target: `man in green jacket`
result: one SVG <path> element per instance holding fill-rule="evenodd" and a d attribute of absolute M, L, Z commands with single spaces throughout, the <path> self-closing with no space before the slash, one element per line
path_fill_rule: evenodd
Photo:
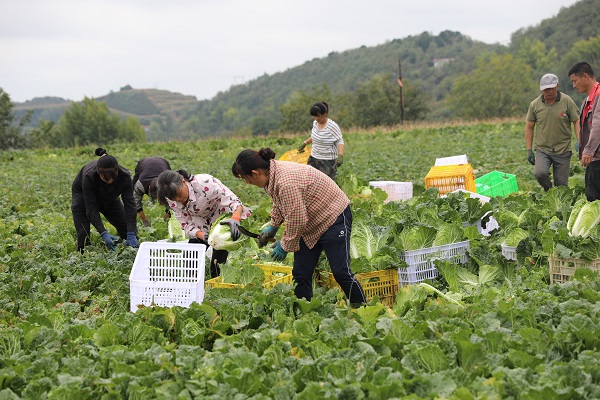
<path fill-rule="evenodd" d="M 525 136 L 529 163 L 533 165 L 536 179 L 546 192 L 553 186 L 550 176 L 550 167 L 553 167 L 554 186 L 567 186 L 570 169 L 571 147 L 571 123 L 578 141 L 579 137 L 579 111 L 573 100 L 567 95 L 558 91 L 558 77 L 553 74 L 545 74 L 540 81 L 540 90 L 542 94 L 530 103 L 526 119 Z M 534 129 L 537 124 L 535 135 L 535 154 L 533 149 L 534 139 Z"/>

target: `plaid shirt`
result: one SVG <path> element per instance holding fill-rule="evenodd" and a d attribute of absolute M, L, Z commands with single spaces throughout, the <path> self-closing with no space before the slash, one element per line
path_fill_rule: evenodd
<path fill-rule="evenodd" d="M 285 250 L 294 252 L 299 250 L 300 237 L 303 239 L 308 248 L 313 248 L 319 239 L 350 203 L 349 199 L 336 183 L 319 170 L 307 165 L 291 162 L 270 160 L 269 184 L 264 189 L 274 202 L 271 214 L 271 224 L 277 228 L 285 221 L 285 230 L 280 243 Z"/>

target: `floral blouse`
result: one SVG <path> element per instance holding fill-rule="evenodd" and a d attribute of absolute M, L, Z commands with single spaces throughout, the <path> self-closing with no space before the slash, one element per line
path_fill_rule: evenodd
<path fill-rule="evenodd" d="M 190 180 L 184 183 L 188 185 L 189 193 L 189 199 L 186 205 L 167 198 L 170 207 L 173 211 L 175 217 L 181 224 L 182 228 L 190 238 L 197 238 L 197 231 L 208 233 L 213 223 L 224 213 L 233 213 L 239 205 L 243 206 L 242 214 L 241 218 L 244 219 L 250 216 L 251 210 L 243 205 L 237 196 L 218 179 L 208 174 L 198 174 L 190 176 Z"/>

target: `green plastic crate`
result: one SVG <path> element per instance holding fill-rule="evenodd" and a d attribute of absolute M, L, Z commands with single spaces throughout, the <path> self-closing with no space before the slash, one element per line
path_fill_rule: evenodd
<path fill-rule="evenodd" d="M 518 187 L 516 177 L 516 175 L 506 173 L 498 171 L 493 171 L 479 178 L 475 179 L 476 192 L 479 194 L 491 197 L 506 196 L 514 192 L 518 192 Z"/>

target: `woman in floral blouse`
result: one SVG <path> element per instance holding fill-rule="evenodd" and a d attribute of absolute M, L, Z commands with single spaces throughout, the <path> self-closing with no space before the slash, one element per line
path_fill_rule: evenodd
<path fill-rule="evenodd" d="M 224 220 L 231 228 L 232 239 L 237 240 L 240 234 L 238 228 L 240 220 L 249 216 L 251 212 L 248 208 L 244 206 L 236 195 L 216 178 L 208 174 L 202 174 L 190 175 L 186 170 L 173 171 L 169 170 L 161 173 L 158 178 L 157 184 L 158 188 L 157 195 L 159 201 L 172 209 L 175 217 L 181 224 L 182 228 L 190 239 L 189 243 L 202 243 L 208 247 L 207 239 L 212 225 L 223 213 L 232 213 L 231 218 Z M 211 277 L 219 276 L 220 272 L 219 264 L 226 262 L 228 254 L 226 250 L 213 250 L 210 268 Z"/>

